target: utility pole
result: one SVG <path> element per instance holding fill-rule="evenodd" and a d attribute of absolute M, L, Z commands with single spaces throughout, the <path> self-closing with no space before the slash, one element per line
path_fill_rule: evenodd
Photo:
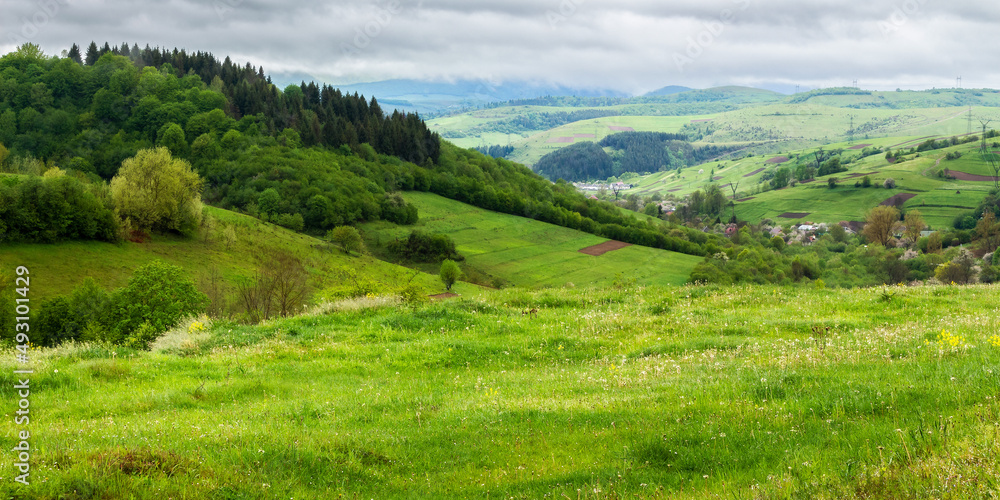
<path fill-rule="evenodd" d="M 987 126 L 994 120 L 990 119 L 981 119 L 980 122 L 982 125 L 981 150 L 982 155 L 987 155 L 987 143 L 986 132 Z"/>
<path fill-rule="evenodd" d="M 968 111 L 967 124 L 967 136 L 971 135 L 973 130 L 972 127 L 972 122 L 973 118 L 972 107 L 970 106 Z"/>
<path fill-rule="evenodd" d="M 851 114 L 853 115 L 849 115 L 850 121 L 850 128 L 848 132 L 848 144 L 850 145 L 854 143 L 854 137 L 855 133 L 854 126 L 854 121 L 855 115 Z"/>
<path fill-rule="evenodd" d="M 961 89 L 962 87 L 962 78 L 960 75 L 956 80 L 956 87 L 957 89 Z"/>

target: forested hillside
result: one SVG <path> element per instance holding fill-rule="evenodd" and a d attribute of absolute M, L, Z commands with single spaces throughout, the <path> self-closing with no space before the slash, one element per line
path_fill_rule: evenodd
<path fill-rule="evenodd" d="M 704 256 L 708 239 L 701 232 L 661 224 L 651 225 L 621 213 L 614 205 L 587 199 L 570 185 L 554 185 L 521 165 L 456 148 L 440 140 L 416 114 L 384 113 L 374 98 L 343 94 L 330 87 L 304 83 L 278 90 L 261 68 L 218 59 L 208 53 L 123 46 L 98 48 L 93 42 L 84 56 L 75 44 L 65 57 L 48 57 L 30 43 L 0 59 L 0 143 L 10 149 L 1 170 L 35 177 L 57 166 L 82 182 L 110 209 L 110 197 L 100 195 L 103 183 L 113 178 L 124 161 L 149 148 L 164 147 L 175 157 L 189 162 L 203 180 L 203 201 L 317 235 L 335 226 L 379 219 L 405 224 L 417 221 L 418 213 L 393 192 L 406 190 L 427 191 L 492 210 L 528 217 L 632 243 Z M 25 205 L 29 217 L 17 210 L 2 214 L 6 221 L 27 219 L 45 225 L 47 214 Z M 29 227 L 16 239 L 38 241 Z M 65 234 L 45 241 L 75 237 Z"/>
<path fill-rule="evenodd" d="M 625 173 L 645 173 L 674 170 L 708 161 L 739 148 L 739 146 L 721 146 L 709 145 L 695 148 L 689 141 L 688 135 L 652 132 L 631 132 L 610 134 L 598 143 L 580 142 L 545 155 L 535 167 L 539 173 L 551 179 L 563 179 L 571 181 L 602 180 Z M 610 154 L 601 148 L 611 149 Z"/>

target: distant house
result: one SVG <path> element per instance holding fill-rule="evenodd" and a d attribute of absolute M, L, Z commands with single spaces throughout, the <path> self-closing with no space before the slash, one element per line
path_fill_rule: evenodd
<path fill-rule="evenodd" d="M 855 234 L 860 233 L 863 229 L 865 223 L 860 221 L 841 221 L 839 224 L 843 227 L 847 233 L 851 234 Z"/>
<path fill-rule="evenodd" d="M 779 227 L 775 227 L 770 230 L 770 234 L 772 237 L 777 236 L 781 236 L 784 234 L 782 229 Z"/>

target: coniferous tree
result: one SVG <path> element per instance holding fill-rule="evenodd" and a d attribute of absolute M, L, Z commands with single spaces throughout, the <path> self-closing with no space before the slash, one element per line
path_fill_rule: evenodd
<path fill-rule="evenodd" d="M 94 41 L 92 41 L 88 48 L 85 61 L 87 66 L 92 66 L 97 60 L 100 56 L 99 49 Z"/>
<path fill-rule="evenodd" d="M 68 53 L 67 58 L 79 64 L 83 64 L 81 52 L 79 46 L 75 43 L 74 43 Z"/>

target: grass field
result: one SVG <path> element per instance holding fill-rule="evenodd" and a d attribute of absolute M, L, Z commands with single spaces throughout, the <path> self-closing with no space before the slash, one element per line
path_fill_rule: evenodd
<path fill-rule="evenodd" d="M 784 213 L 809 213 L 808 221 L 834 223 L 842 221 L 861 221 L 869 210 L 896 194 L 911 193 L 917 195 L 905 203 L 904 208 L 920 210 L 929 225 L 937 229 L 950 226 L 956 214 L 973 210 L 995 184 L 989 181 L 944 180 L 936 175 L 945 169 L 973 174 L 991 176 L 995 174 L 978 152 L 979 144 L 974 143 L 921 153 L 919 157 L 908 155 L 907 161 L 891 164 L 881 154 L 850 162 L 847 172 L 818 177 L 815 181 L 780 190 L 755 193 L 763 174 L 788 165 L 768 162 L 777 156 L 795 157 L 812 153 L 814 148 L 746 158 L 736 161 L 720 162 L 674 171 L 656 173 L 634 180 L 636 188 L 625 193 L 647 196 L 657 193 L 682 198 L 696 190 L 704 190 L 712 183 L 719 185 L 728 197 L 731 193 L 728 185 L 738 183 L 739 196 L 753 199 L 737 202 L 736 213 L 742 219 L 756 222 L 769 217 L 782 224 L 793 221 L 778 217 Z M 926 139 L 907 136 L 855 142 L 881 147 L 903 144 L 910 148 Z M 862 175 L 869 175 L 874 185 L 880 185 L 888 178 L 893 178 L 898 186 L 893 190 L 853 187 Z M 836 143 L 825 146 L 827 150 L 844 148 L 843 158 L 858 157 L 859 153 L 846 143 Z M 836 177 L 839 181 L 837 189 L 828 189 L 828 177 Z M 943 158 L 950 152 L 959 152 L 964 155 L 956 161 Z"/>
<path fill-rule="evenodd" d="M 599 140 L 613 131 L 609 126 L 630 127 L 636 130 L 675 133 L 687 125 L 711 132 L 700 141 L 715 144 L 753 144 L 752 152 L 763 154 L 846 141 L 853 123 L 856 141 L 865 142 L 886 138 L 963 135 L 968 132 L 968 114 L 971 109 L 974 117 L 993 116 L 1000 105 L 1000 95 L 997 91 L 943 90 L 920 92 L 876 92 L 869 95 L 819 95 L 807 98 L 805 94 L 793 96 L 764 95 L 754 96 L 750 89 L 731 89 L 718 95 L 719 100 L 662 103 L 650 102 L 601 107 L 504 106 L 439 118 L 429 122 L 433 129 L 462 147 L 496 144 L 516 146 L 509 159 L 528 165 L 535 163 L 543 156 L 573 142 L 552 142 L 559 137 L 573 137 L 575 142 L 583 140 Z M 572 112 L 586 109 L 612 110 L 622 116 L 579 121 L 548 130 L 525 130 L 518 134 L 499 134 L 488 131 L 497 123 L 530 113 Z M 595 139 L 575 136 L 578 134 L 596 135 Z M 675 94 L 673 100 L 683 99 L 686 94 Z M 449 133 L 457 133 L 463 137 L 449 138 Z M 725 99 L 734 99 L 728 108 L 719 107 L 730 102 Z"/>
<path fill-rule="evenodd" d="M 703 258 L 643 247 L 632 246 L 596 257 L 582 254 L 578 250 L 608 241 L 593 235 L 537 221 L 488 211 L 430 194 L 413 192 L 405 194 L 406 200 L 419 208 L 421 220 L 416 227 L 427 232 L 447 234 L 455 241 L 458 251 L 466 257 L 468 265 L 512 284 L 526 287 L 576 285 L 607 284 L 619 277 L 651 285 L 681 284 L 686 282 L 691 271 Z M 413 228 L 401 227 L 386 223 L 375 223 L 362 226 L 370 241 L 373 237 L 382 241 L 406 236 Z"/>
<path fill-rule="evenodd" d="M 3 498 L 675 498 L 679 499 L 894 498 L 988 499 L 1000 496 L 1000 344 L 996 286 L 841 290 L 762 287 L 644 287 L 488 292 L 478 298 L 408 307 L 376 301 L 345 303 L 331 313 L 248 327 L 219 322 L 203 333 L 179 329 L 157 344 L 164 349 L 148 354 L 91 345 L 32 351 L 30 407 L 31 486 L 20 488 L 13 481 L 12 439 L 0 468 Z M 4 351 L 0 361 L 5 418 L 0 429 L 8 437 L 25 428 L 13 425 L 14 352 Z M 520 314 L 525 308 L 538 308 L 537 318 Z"/>
<path fill-rule="evenodd" d="M 335 285 L 349 279 L 346 271 L 369 277 L 373 281 L 388 285 L 411 279 L 413 271 L 366 256 L 348 256 L 317 239 L 262 222 L 257 219 L 212 207 L 206 207 L 206 219 L 210 223 L 201 228 L 198 235 L 191 239 L 155 234 L 149 242 L 115 244 L 95 242 L 70 242 L 55 244 L 5 244 L 0 247 L 0 268 L 10 273 L 16 266 L 27 266 L 32 272 L 32 291 L 36 299 L 67 294 L 89 276 L 106 288 L 124 286 L 136 268 L 156 259 L 184 268 L 197 284 L 205 281 L 215 267 L 224 280 L 231 283 L 237 276 L 248 276 L 258 269 L 260 252 L 269 249 L 279 249 L 290 253 L 303 261 L 315 290 Z M 413 279 L 433 293 L 445 290 L 437 276 L 420 273 Z M 228 245 L 223 238 L 223 231 L 230 226 L 235 230 L 236 241 Z M 459 288 L 473 294 L 478 287 L 459 283 Z"/>

